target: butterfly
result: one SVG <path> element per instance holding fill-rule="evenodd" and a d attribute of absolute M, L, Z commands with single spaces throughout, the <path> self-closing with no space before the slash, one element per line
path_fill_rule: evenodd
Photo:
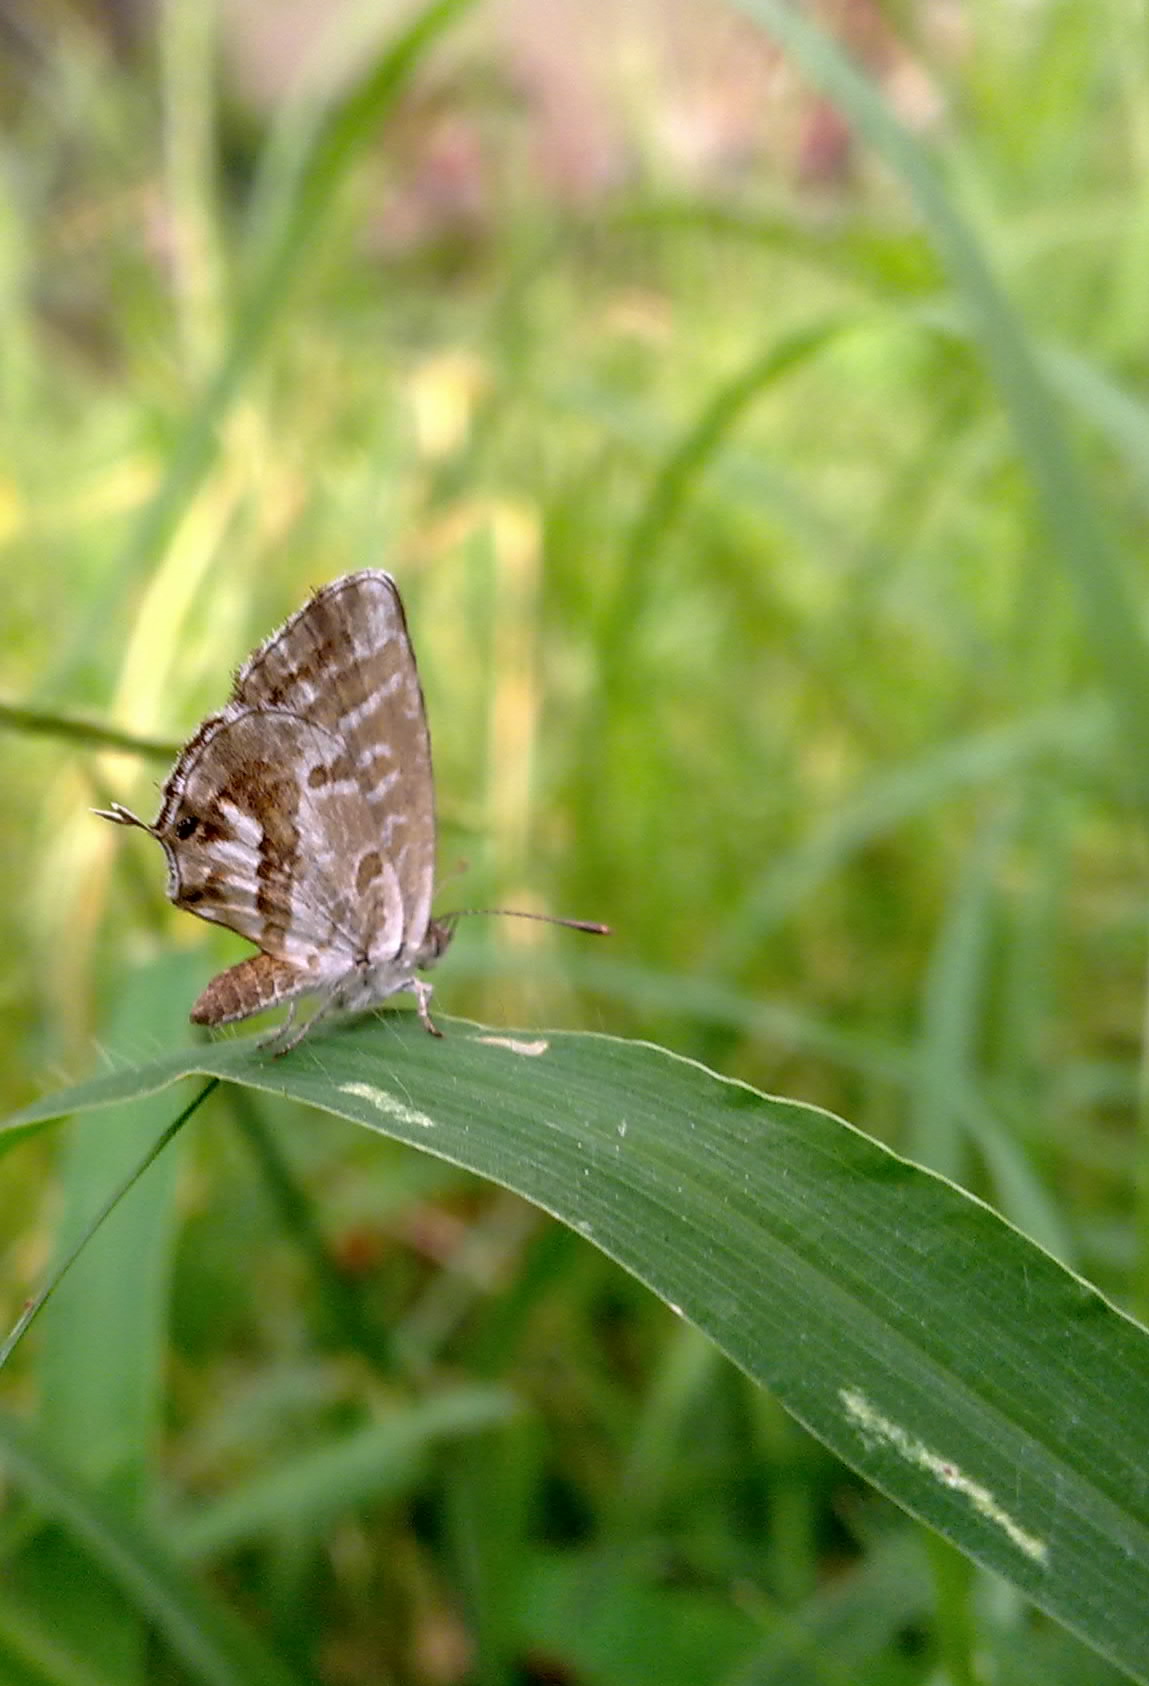
<path fill-rule="evenodd" d="M 260 951 L 213 978 L 191 1009 L 193 1023 L 223 1025 L 287 1002 L 290 1014 L 273 1040 L 277 1054 L 295 1046 L 318 1019 L 334 1011 L 364 1011 L 400 991 L 412 992 L 424 1028 L 439 1036 L 428 1009 L 433 987 L 415 974 L 437 962 L 451 941 L 456 919 L 475 912 L 546 918 L 513 910 L 466 909 L 437 920 L 431 914 L 436 858 L 436 816 L 430 740 L 418 671 L 397 586 L 387 572 L 364 569 L 322 586 L 239 670 L 226 707 L 205 719 L 180 754 L 164 785 L 159 815 L 150 826 L 117 802 L 95 813 L 115 824 L 140 828 L 159 841 L 168 860 L 167 894 L 174 904 L 249 939 Z M 318 1009 L 302 1026 L 295 1023 L 298 1000 L 317 995 Z M 607 927 L 575 919 L 550 921 L 602 935 Z"/>

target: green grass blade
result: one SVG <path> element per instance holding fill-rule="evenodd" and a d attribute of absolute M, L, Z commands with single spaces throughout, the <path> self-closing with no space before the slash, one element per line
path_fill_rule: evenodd
<path fill-rule="evenodd" d="M 700 1329 L 855 1469 L 1140 1679 L 1149 1680 L 1143 1613 L 1149 1606 L 1149 1505 L 1140 1475 L 1149 1464 L 1149 1336 L 980 1203 L 817 1109 L 767 1096 L 652 1046 L 578 1034 L 502 1035 L 455 1021 L 441 1044 L 401 1017 L 337 1027 L 275 1061 L 252 1038 L 176 1054 L 83 1084 L 15 1115 L 8 1127 L 25 1131 L 58 1114 L 143 1096 L 191 1071 L 222 1076 L 350 1118 L 498 1181 L 553 1213 L 622 1264 Z"/>

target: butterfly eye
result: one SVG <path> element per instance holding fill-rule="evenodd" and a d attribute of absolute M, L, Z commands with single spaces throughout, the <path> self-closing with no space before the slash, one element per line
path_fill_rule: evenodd
<path fill-rule="evenodd" d="M 175 836 L 182 841 L 186 841 L 194 834 L 199 824 L 198 817 L 188 815 L 179 820 L 175 828 Z"/>

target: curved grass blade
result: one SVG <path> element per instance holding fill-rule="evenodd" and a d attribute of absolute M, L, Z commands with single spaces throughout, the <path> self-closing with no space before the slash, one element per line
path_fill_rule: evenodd
<path fill-rule="evenodd" d="M 193 1072 L 217 1075 L 339 1114 L 499 1181 L 560 1218 L 645 1282 L 869 1480 L 1141 1680 L 1149 1681 L 1144 1625 L 1149 1586 L 1149 1335 L 979 1202 L 817 1109 L 762 1094 L 657 1048 L 585 1034 L 499 1033 L 456 1022 L 438 1044 L 401 1015 L 334 1027 L 276 1061 L 251 1038 L 169 1056 L 86 1083 L 17 1114 L 8 1128 L 27 1131 L 59 1113 L 127 1100 Z"/>

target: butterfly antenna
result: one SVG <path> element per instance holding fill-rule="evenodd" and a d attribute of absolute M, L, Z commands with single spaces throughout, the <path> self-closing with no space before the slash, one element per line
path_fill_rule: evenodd
<path fill-rule="evenodd" d="M 137 827 L 151 833 L 153 828 L 140 819 L 118 802 L 113 802 L 110 809 L 93 808 L 89 810 L 93 815 L 123 826 Z"/>
<path fill-rule="evenodd" d="M 604 935 L 612 934 L 609 926 L 605 924 L 523 910 L 491 908 L 470 908 L 451 912 L 443 916 L 439 923 L 453 927 L 459 919 L 473 916 L 496 917 L 511 917 L 534 920 L 562 926 L 589 934 Z"/>

